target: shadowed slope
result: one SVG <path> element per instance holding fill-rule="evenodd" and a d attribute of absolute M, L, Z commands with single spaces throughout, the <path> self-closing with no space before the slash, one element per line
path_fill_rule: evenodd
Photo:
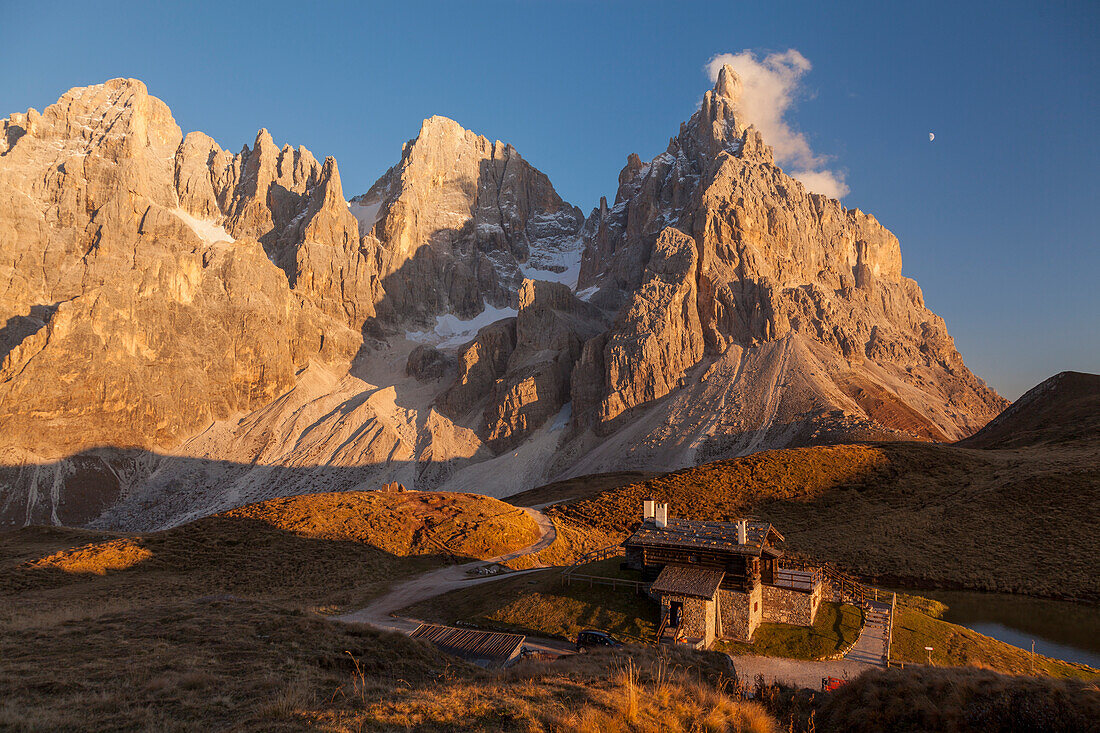
<path fill-rule="evenodd" d="M 712 463 L 599 493 L 547 510 L 572 522 L 623 536 L 640 521 L 642 502 L 649 497 L 669 502 L 672 516 L 726 520 L 748 515 L 773 522 L 785 536 L 787 550 L 833 561 L 865 576 L 909 584 L 1100 600 L 1093 569 L 1100 564 L 1100 549 L 1095 541 L 1095 517 L 1100 515 L 1100 471 L 1092 449 L 1073 447 L 1057 450 L 1045 447 L 1007 451 L 977 450 L 915 442 L 770 451 L 728 461 Z"/>
<path fill-rule="evenodd" d="M 521 510 L 488 497 L 451 493 L 403 493 L 353 492 L 285 498 L 248 506 L 159 532 L 125 535 L 34 527 L 0 533 L 0 600 L 19 605 L 22 611 L 77 599 L 105 602 L 154 602 L 167 597 L 185 598 L 218 593 L 318 607 L 360 605 L 384 589 L 390 581 L 457 559 L 488 558 L 528 546 L 540 536 L 535 522 Z"/>
<path fill-rule="evenodd" d="M 1100 375 L 1066 371 L 1053 376 L 1027 392 L 976 434 L 959 442 L 961 446 L 977 448 L 1012 448 L 1048 444 L 1089 443 L 1096 446 L 1100 433 Z"/>

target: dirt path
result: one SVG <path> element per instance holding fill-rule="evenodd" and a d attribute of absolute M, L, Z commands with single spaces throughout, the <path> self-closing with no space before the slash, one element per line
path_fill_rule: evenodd
<path fill-rule="evenodd" d="M 377 628 L 410 634 L 421 622 L 410 618 L 396 617 L 390 614 L 420 601 L 446 593 L 453 590 L 543 569 L 539 567 L 527 570 L 482 576 L 469 575 L 472 570 L 538 552 L 550 546 L 556 538 L 556 528 L 548 517 L 537 509 L 523 508 L 539 526 L 541 535 L 538 541 L 527 547 L 495 558 L 445 567 L 422 574 L 394 585 L 387 593 L 371 602 L 367 607 L 333 618 L 340 621 L 369 624 Z"/>
<path fill-rule="evenodd" d="M 820 690 L 822 679 L 828 676 L 846 679 L 854 678 L 864 671 L 875 666 L 864 662 L 845 659 L 833 661 L 808 661 L 782 658 L 745 655 L 730 657 L 732 663 L 739 679 L 751 683 L 761 674 L 767 683 L 779 682 L 798 687 Z"/>

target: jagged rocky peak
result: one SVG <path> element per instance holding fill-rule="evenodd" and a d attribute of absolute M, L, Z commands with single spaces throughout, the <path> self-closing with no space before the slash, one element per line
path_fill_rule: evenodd
<path fill-rule="evenodd" d="M 578 284 L 578 290 L 601 290 L 588 296 L 604 307 L 616 309 L 623 304 L 623 292 L 632 291 L 641 284 L 645 268 L 645 254 L 654 244 L 660 231 L 667 226 L 689 227 L 680 220 L 693 207 L 700 181 L 711 177 L 725 158 L 733 157 L 767 165 L 773 165 L 773 155 L 755 127 L 747 123 L 737 107 L 743 87 L 742 81 L 731 66 L 725 65 L 720 71 L 715 87 L 705 93 L 700 107 L 669 142 L 667 149 L 646 164 L 632 152 L 620 174 L 614 207 L 608 208 L 605 200 L 586 220 L 583 233 L 585 244 Z M 626 241 L 645 242 L 643 247 L 623 248 Z"/>
<path fill-rule="evenodd" d="M 331 156 L 321 164 L 306 147 L 277 146 L 266 128 L 259 129 L 251 149 L 246 145 L 237 155 L 231 155 L 202 133 L 188 133 L 175 157 L 175 180 L 181 207 L 197 218 L 213 220 L 236 238 L 254 238 L 261 242 L 269 258 L 283 270 L 291 287 L 314 302 L 326 312 L 356 329 L 375 314 L 374 304 L 379 295 L 376 256 L 360 248 L 358 224 L 344 200 L 338 167 Z"/>
<path fill-rule="evenodd" d="M 351 489 L 380 482 L 507 494 L 570 475 L 633 469 L 668 470 L 774 447 L 870 438 L 953 439 L 975 431 L 1005 403 L 967 370 L 941 320 L 926 308 L 917 283 L 902 276 L 899 241 L 873 217 L 807 190 L 775 165 L 770 149 L 739 105 L 742 83 L 728 66 L 663 152 L 649 161 L 628 155 L 611 205 L 604 199 L 586 220 L 511 146 L 486 139 L 443 117 L 427 119 L 396 162 L 367 193 L 346 204 L 337 161 L 277 142 L 263 129 L 235 155 L 199 131 L 183 136 L 167 107 L 132 79 L 72 90 L 44 111 L 13 114 L 0 129 L 0 425 L 0 522 L 95 520 L 101 524 L 156 526 L 246 501 L 326 487 Z"/>
<path fill-rule="evenodd" d="M 726 99 L 735 104 L 740 100 L 743 90 L 743 83 L 740 77 L 730 64 L 724 64 L 720 70 L 714 90 L 716 94 Z"/>
<path fill-rule="evenodd" d="M 385 294 L 378 309 L 381 316 L 393 322 L 431 328 L 437 314 L 453 314 L 469 320 L 487 307 L 516 309 L 518 287 L 525 276 L 575 283 L 580 246 L 578 233 L 583 220 L 581 212 L 560 198 L 546 176 L 524 160 L 511 145 L 490 141 L 447 118 L 437 116 L 424 120 L 418 135 L 403 146 L 401 159 L 364 194 L 351 200 L 351 209 L 360 223 L 360 231 L 380 251 L 380 278 Z"/>
<path fill-rule="evenodd" d="M 940 318 L 925 308 L 919 286 L 902 275 L 898 239 L 871 216 L 810 192 L 776 166 L 770 149 L 737 105 L 743 85 L 734 70 L 726 65 L 696 111 L 661 155 L 646 164 L 631 155 L 621 173 L 614 207 L 601 206 L 586 220 L 579 289 L 592 302 L 618 314 L 611 330 L 588 343 L 573 376 L 574 420 L 605 434 L 687 384 L 687 375 L 739 348 L 747 358 L 782 341 L 791 354 L 813 354 L 820 366 L 805 368 L 823 377 L 808 391 L 820 393 L 819 400 L 788 400 L 806 415 L 788 415 L 791 437 L 820 418 L 827 404 L 882 426 L 928 437 L 962 437 L 999 412 L 1005 401 L 967 370 Z M 740 390 L 763 394 L 775 389 L 745 378 Z"/>

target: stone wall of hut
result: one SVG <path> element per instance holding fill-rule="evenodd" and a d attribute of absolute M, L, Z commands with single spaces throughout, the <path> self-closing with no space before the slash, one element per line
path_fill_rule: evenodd
<path fill-rule="evenodd" d="M 761 622 L 763 613 L 762 609 L 763 603 L 761 587 L 758 583 L 751 592 L 746 593 L 723 589 L 718 590 L 718 601 L 723 638 L 745 641 L 750 641 L 753 634 Z"/>
<path fill-rule="evenodd" d="M 822 584 L 818 584 L 812 592 L 806 592 L 768 585 L 762 585 L 763 621 L 768 622 L 808 626 L 812 625 L 822 598 Z"/>

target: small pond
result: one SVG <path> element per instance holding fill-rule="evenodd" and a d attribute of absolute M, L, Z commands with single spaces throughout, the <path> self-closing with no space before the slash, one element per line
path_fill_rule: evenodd
<path fill-rule="evenodd" d="M 1033 639 L 1035 652 L 1050 657 L 1100 668 L 1100 608 L 1071 602 L 1048 600 L 1014 595 L 956 591 L 938 591 L 912 590 L 907 592 L 934 599 L 947 604 L 948 608 L 943 617 L 945 621 L 961 625 L 988 636 L 1030 651 Z"/>

